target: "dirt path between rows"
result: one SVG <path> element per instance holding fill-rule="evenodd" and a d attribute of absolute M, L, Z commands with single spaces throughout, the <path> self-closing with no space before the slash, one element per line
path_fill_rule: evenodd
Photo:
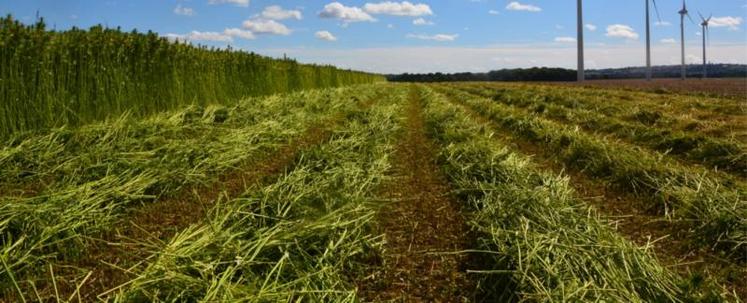
<path fill-rule="evenodd" d="M 739 297 L 747 299 L 747 281 L 743 277 L 747 276 L 747 269 L 727 259 L 721 258 L 707 248 L 690 240 L 686 228 L 668 221 L 661 216 L 647 213 L 643 202 L 632 194 L 609 186 L 604 182 L 590 177 L 579 170 L 569 167 L 558 161 L 552 153 L 535 143 L 517 136 L 474 110 L 468 105 L 454 100 L 446 95 L 447 99 L 455 105 L 464 109 L 472 118 L 496 131 L 494 138 L 510 144 L 520 153 L 532 157 L 532 161 L 540 168 L 559 174 L 564 174 L 570 178 L 570 184 L 582 200 L 593 206 L 614 223 L 616 228 L 624 237 L 640 246 L 650 245 L 657 257 L 663 264 L 686 276 L 694 274 L 711 278 L 731 292 L 736 292 Z"/>
<path fill-rule="evenodd" d="M 55 270 L 58 277 L 56 286 L 61 297 L 65 299 L 74 294 L 77 299 L 76 288 L 80 281 L 72 281 L 66 278 L 65 274 L 72 275 L 90 274 L 80 288 L 79 294 L 83 301 L 93 301 L 104 299 L 113 290 L 133 277 L 126 270 L 135 267 L 153 257 L 152 253 L 143 247 L 143 242 L 154 243 L 165 242 L 183 229 L 206 218 L 208 210 L 220 199 L 234 198 L 241 194 L 248 188 L 262 185 L 285 171 L 295 160 L 300 152 L 321 143 L 331 136 L 333 128 L 344 120 L 344 115 L 338 114 L 326 120 L 311 125 L 301 136 L 271 152 L 240 166 L 240 168 L 219 177 L 218 180 L 207 185 L 197 185 L 188 187 L 176 195 L 138 208 L 119 222 L 112 231 L 100 236 L 82 252 L 84 256 L 70 264 L 61 265 Z M 44 293 L 54 295 L 50 289 L 44 289 Z"/>
<path fill-rule="evenodd" d="M 426 136 L 422 114 L 422 104 L 417 90 L 413 88 L 405 112 L 402 136 L 397 144 L 393 159 L 393 178 L 382 186 L 380 195 L 392 201 L 383 206 L 378 217 L 378 227 L 386 239 L 382 264 L 374 268 L 372 273 L 359 283 L 359 291 L 364 301 L 431 302 L 464 302 L 473 291 L 466 276 L 466 256 L 455 252 L 464 251 L 468 246 L 468 230 L 457 203 L 449 197 L 450 189 L 435 162 L 434 147 Z"/>

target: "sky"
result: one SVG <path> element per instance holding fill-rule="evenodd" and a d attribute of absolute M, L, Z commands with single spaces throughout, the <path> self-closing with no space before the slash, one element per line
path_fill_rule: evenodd
<path fill-rule="evenodd" d="M 53 28 L 63 30 L 74 26 L 86 28 L 98 24 L 130 30 L 153 31 L 165 37 L 210 46 L 235 48 L 275 57 L 289 56 L 305 63 L 331 64 L 345 68 L 381 73 L 462 72 L 482 72 L 496 69 L 539 66 L 576 68 L 576 0 L 440 0 L 436 1 L 322 0 L 297 1 L 281 0 L 0 0 L 0 14 L 9 14 L 26 23 L 34 22 L 37 12 Z M 586 65 L 590 69 L 645 65 L 645 0 L 584 0 Z M 688 63 L 702 63 L 702 38 L 699 11 L 706 17 L 712 15 L 708 45 L 708 62 L 747 64 L 747 0 L 688 0 L 687 5 L 694 23 L 685 19 L 686 58 Z M 651 5 L 652 59 L 654 65 L 678 64 L 680 60 L 680 16 L 681 0 L 657 0 L 659 18 Z"/>

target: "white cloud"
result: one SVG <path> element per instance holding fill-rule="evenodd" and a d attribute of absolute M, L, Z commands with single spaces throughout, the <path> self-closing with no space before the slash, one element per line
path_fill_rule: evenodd
<path fill-rule="evenodd" d="M 190 42 L 197 41 L 220 42 L 233 42 L 233 37 L 250 40 L 256 39 L 252 32 L 235 28 L 226 28 L 222 33 L 218 32 L 207 32 L 193 31 L 186 35 L 170 33 L 163 36 L 172 41 L 179 41 Z"/>
<path fill-rule="evenodd" d="M 429 40 L 441 42 L 447 42 L 454 41 L 458 38 L 458 34 L 449 35 L 449 34 L 424 35 L 421 34 L 408 34 L 407 37 L 410 38 L 418 39 L 423 40 Z"/>
<path fill-rule="evenodd" d="M 414 22 L 411 22 L 415 25 L 421 26 L 426 25 L 434 25 L 434 23 L 423 18 L 419 18 L 412 21 Z"/>
<path fill-rule="evenodd" d="M 639 38 L 639 34 L 635 32 L 633 28 L 627 25 L 619 24 L 614 24 L 607 27 L 607 31 L 606 36 L 608 37 L 623 38 L 632 40 L 636 40 Z"/>
<path fill-rule="evenodd" d="M 339 19 L 346 23 L 357 22 L 373 22 L 377 20 L 360 8 L 356 7 L 347 7 L 338 2 L 333 2 L 324 6 L 324 9 L 318 14 L 322 18 L 330 18 Z"/>
<path fill-rule="evenodd" d="M 222 42 L 231 42 L 233 41 L 232 37 L 223 33 L 215 32 L 207 32 L 193 31 L 186 35 L 168 34 L 167 33 L 166 37 L 171 40 L 188 41 L 199 41 Z"/>
<path fill-rule="evenodd" d="M 672 24 L 670 22 L 666 21 L 657 21 L 653 24 L 656 26 L 671 26 Z"/>
<path fill-rule="evenodd" d="M 206 32 L 192 31 L 187 37 L 188 40 L 195 41 L 204 41 L 225 42 L 231 42 L 232 38 L 226 34 L 214 32 Z"/>
<path fill-rule="evenodd" d="M 275 5 L 265 7 L 260 16 L 265 19 L 276 20 L 294 19 L 298 20 L 302 20 L 302 15 L 301 11 L 297 10 L 284 10 L 281 6 Z"/>
<path fill-rule="evenodd" d="M 577 42 L 576 38 L 572 37 L 557 37 L 553 40 L 556 42 L 565 43 L 573 43 Z"/>
<path fill-rule="evenodd" d="M 421 4 L 414 4 L 407 1 L 402 2 L 398 2 L 384 1 L 386 2 L 374 3 L 367 3 L 363 6 L 365 11 L 371 14 L 379 14 L 399 16 L 408 16 L 413 17 L 429 15 L 434 15 L 429 5 L 420 3 Z"/>
<path fill-rule="evenodd" d="M 743 17 L 735 17 L 728 16 L 724 17 L 713 17 L 710 21 L 709 26 L 714 27 L 727 27 L 732 30 L 734 30 L 738 29 L 739 25 L 741 25 L 743 21 Z"/>
<path fill-rule="evenodd" d="M 322 40 L 329 41 L 337 41 L 337 38 L 332 34 L 328 31 L 318 31 L 315 33 L 315 37 Z"/>
<path fill-rule="evenodd" d="M 518 11 L 539 12 L 543 10 L 540 7 L 528 4 L 522 4 L 516 1 L 511 1 L 506 7 L 507 10 Z"/>
<path fill-rule="evenodd" d="M 175 41 L 182 41 L 186 40 L 185 35 L 183 35 L 172 33 L 168 33 L 162 36 L 164 37 L 170 41 L 174 42 Z"/>
<path fill-rule="evenodd" d="M 495 10 L 490 10 L 489 9 L 488 14 L 495 15 L 499 15 L 500 13 L 499 11 Z"/>
<path fill-rule="evenodd" d="M 390 29 L 392 29 L 396 27 L 392 24 L 387 24 L 387 28 Z"/>
<path fill-rule="evenodd" d="M 587 29 L 590 31 L 596 31 L 597 27 L 596 25 L 592 24 L 586 24 L 585 27 Z"/>
<path fill-rule="evenodd" d="M 248 7 L 250 2 L 250 0 L 209 0 L 208 3 L 211 4 L 223 4 L 225 3 L 234 4 L 237 6 L 244 7 Z"/>
<path fill-rule="evenodd" d="M 239 38 L 248 40 L 252 40 L 256 38 L 254 34 L 250 31 L 244 30 L 237 28 L 228 28 L 224 30 L 224 34 L 231 37 L 237 37 Z"/>
<path fill-rule="evenodd" d="M 194 10 L 194 9 L 188 7 L 184 7 L 180 4 L 179 4 L 174 8 L 173 12 L 178 15 L 189 16 L 193 16 L 197 13 Z"/>
<path fill-rule="evenodd" d="M 285 25 L 274 20 L 256 19 L 247 20 L 242 23 L 242 27 L 256 34 L 288 35 L 291 33 L 291 30 L 285 26 Z"/>
<path fill-rule="evenodd" d="M 677 41 L 673 38 L 665 38 L 667 39 L 662 39 L 659 41 L 663 44 L 675 44 L 676 42 Z"/>

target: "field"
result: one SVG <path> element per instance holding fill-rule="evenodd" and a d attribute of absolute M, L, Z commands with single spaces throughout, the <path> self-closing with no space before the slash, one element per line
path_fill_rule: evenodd
<path fill-rule="evenodd" d="M 76 126 L 64 126 L 14 134 L 0 148 L 0 289 L 3 302 L 60 301 L 240 301 L 355 302 L 359 301 L 488 302 L 524 301 L 561 302 L 729 302 L 747 299 L 747 118 L 744 100 L 700 94 L 534 84 L 473 83 L 424 85 L 376 83 L 304 90 L 252 97 L 225 104 L 172 105 L 155 113 L 123 114 Z"/>
<path fill-rule="evenodd" d="M 653 81 L 639 80 L 599 80 L 587 81 L 579 85 L 589 87 L 614 88 L 621 88 L 631 90 L 642 90 L 664 94 L 673 92 L 679 93 L 731 98 L 744 100 L 747 96 L 747 79 L 743 78 L 709 79 L 691 79 L 684 80 L 676 79 L 654 79 Z M 563 83 L 576 86 L 580 84 L 577 83 Z"/>

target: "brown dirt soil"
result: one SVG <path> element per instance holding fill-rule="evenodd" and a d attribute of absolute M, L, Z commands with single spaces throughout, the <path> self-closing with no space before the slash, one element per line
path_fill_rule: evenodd
<path fill-rule="evenodd" d="M 138 208 L 115 225 L 114 229 L 92 240 L 84 252 L 85 255 L 69 264 L 60 264 L 55 270 L 58 290 L 62 299 L 75 294 L 77 285 L 82 281 L 68 278 L 89 274 L 80 288 L 80 295 L 83 301 L 94 301 L 106 298 L 101 295 L 120 286 L 131 278 L 127 270 L 146 261 L 153 256 L 142 247 L 142 241 L 153 242 L 167 241 L 171 237 L 188 226 L 204 219 L 208 210 L 219 198 L 233 198 L 243 193 L 245 189 L 254 186 L 259 186 L 281 173 L 294 161 L 300 151 L 309 148 L 322 142 L 331 135 L 331 128 L 343 120 L 343 115 L 337 115 L 332 118 L 309 127 L 302 136 L 272 152 L 241 166 L 241 168 L 219 177 L 218 180 L 207 185 L 197 185 L 188 187 L 176 195 Z M 44 293 L 54 296 L 49 285 L 38 285 Z"/>
<path fill-rule="evenodd" d="M 618 88 L 634 90 L 639 90 L 651 92 L 671 92 L 691 94 L 697 94 L 710 96 L 736 98 L 747 100 L 747 78 L 730 78 L 726 79 L 690 79 L 683 81 L 679 79 L 656 79 L 649 81 L 635 79 L 631 80 L 592 80 L 581 83 L 567 82 L 560 85 L 569 85 L 589 87 L 610 88 Z"/>
<path fill-rule="evenodd" d="M 747 276 L 747 268 L 719 256 L 708 248 L 692 242 L 686 228 L 668 221 L 659 215 L 647 213 L 645 203 L 631 193 L 619 190 L 602 181 L 587 176 L 584 172 L 565 165 L 556 159 L 554 155 L 533 142 L 514 135 L 466 105 L 449 98 L 450 102 L 465 109 L 472 118 L 496 131 L 495 138 L 511 144 L 516 150 L 525 155 L 531 156 L 534 163 L 540 168 L 559 174 L 564 174 L 570 178 L 570 184 L 582 200 L 595 207 L 602 214 L 612 221 L 617 230 L 629 240 L 641 246 L 650 246 L 662 264 L 686 276 L 699 274 L 715 281 L 741 298 L 747 298 L 747 281 L 743 277 Z"/>
<path fill-rule="evenodd" d="M 359 282 L 359 292 L 365 301 L 430 302 L 463 302 L 472 294 L 472 287 L 466 277 L 466 256 L 459 253 L 468 247 L 467 227 L 456 203 L 449 196 L 450 190 L 435 161 L 433 146 L 426 136 L 423 122 L 421 101 L 414 88 L 405 112 L 404 131 L 395 150 L 393 178 L 381 187 L 381 195 L 394 202 L 383 205 L 378 218 L 378 229 L 387 236 L 382 264 L 372 266 L 372 272 Z"/>

